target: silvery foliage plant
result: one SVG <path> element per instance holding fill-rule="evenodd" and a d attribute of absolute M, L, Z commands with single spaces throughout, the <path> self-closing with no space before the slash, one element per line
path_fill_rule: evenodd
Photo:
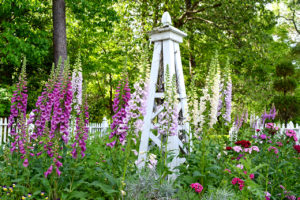
<path fill-rule="evenodd" d="M 155 172 L 156 171 L 151 169 L 147 169 L 144 171 L 136 174 L 131 177 L 127 178 L 125 191 L 126 189 L 126 199 L 137 200 L 151 199 L 155 199 L 164 200 L 171 199 L 175 192 L 175 190 L 172 186 L 172 182 L 164 181 L 161 184 L 161 180 L 159 179 L 159 175 Z"/>

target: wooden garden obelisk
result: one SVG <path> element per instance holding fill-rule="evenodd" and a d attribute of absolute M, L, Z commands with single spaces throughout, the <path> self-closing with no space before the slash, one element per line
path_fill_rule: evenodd
<path fill-rule="evenodd" d="M 178 122 L 179 126 L 177 135 L 168 137 L 167 146 L 168 152 L 172 152 L 175 156 L 169 166 L 171 170 L 183 161 L 177 157 L 179 153 L 180 149 L 187 153 L 187 150 L 183 148 L 183 143 L 188 142 L 190 138 L 189 131 L 189 125 L 186 119 L 188 110 L 186 94 L 179 44 L 182 43 L 183 39 L 187 34 L 172 26 L 171 23 L 171 18 L 168 12 L 164 12 L 162 19 L 162 26 L 155 29 L 149 33 L 150 37 L 150 41 L 154 43 L 154 49 L 151 67 L 149 87 L 149 93 L 147 101 L 146 115 L 144 117 L 144 125 L 142 131 L 141 140 L 138 159 L 137 163 L 139 168 L 144 167 L 147 160 L 147 153 L 152 145 L 156 145 L 161 148 L 162 137 L 159 135 L 155 135 L 152 130 L 157 122 L 157 115 L 164 109 L 160 105 L 162 104 L 164 95 L 167 67 L 169 68 L 169 73 L 170 77 L 176 76 L 176 89 L 179 98 L 178 100 L 179 104 L 178 107 L 179 115 Z"/>

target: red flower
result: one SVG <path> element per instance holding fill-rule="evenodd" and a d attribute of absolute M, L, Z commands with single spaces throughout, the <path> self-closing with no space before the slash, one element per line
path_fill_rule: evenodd
<path fill-rule="evenodd" d="M 232 147 L 228 147 L 230 146 L 226 147 L 226 150 L 232 150 Z"/>
<path fill-rule="evenodd" d="M 249 148 L 251 145 L 250 141 L 243 140 L 235 142 L 236 145 L 239 145 L 245 148 Z"/>
<path fill-rule="evenodd" d="M 300 145 L 294 145 L 294 149 L 299 153 L 300 153 Z"/>

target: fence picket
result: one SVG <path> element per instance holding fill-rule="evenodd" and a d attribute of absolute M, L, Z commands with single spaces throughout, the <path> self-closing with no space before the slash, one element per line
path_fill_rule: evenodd
<path fill-rule="evenodd" d="M 3 128 L 2 130 L 3 123 L 3 120 L 4 119 L 0 118 L 0 144 L 2 144 L 2 137 L 3 131 L 2 133 Z"/>
<path fill-rule="evenodd" d="M 96 136 L 97 137 L 102 137 L 105 133 L 109 126 L 107 122 L 106 118 L 104 118 L 102 123 L 93 123 L 93 122 L 88 124 L 90 139 L 95 139 L 95 134 L 98 133 Z M 8 118 L 0 118 L 0 145 L 8 141 L 8 134 L 10 133 L 10 129 L 8 126 Z M 32 131 L 35 125 L 31 125 L 30 128 Z M 73 131 L 73 128 L 72 129 Z"/>

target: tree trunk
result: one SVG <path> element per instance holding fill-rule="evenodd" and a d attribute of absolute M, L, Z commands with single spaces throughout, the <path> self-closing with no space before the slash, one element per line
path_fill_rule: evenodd
<path fill-rule="evenodd" d="M 54 57 L 54 61 L 56 66 L 57 66 L 59 62 L 59 57 L 61 60 L 61 65 L 60 69 L 62 73 L 64 66 L 64 62 L 67 58 L 67 50 L 66 31 L 66 27 L 65 6 L 65 1 L 63 0 L 53 0 L 52 13 L 53 11 L 53 39 Z"/>

